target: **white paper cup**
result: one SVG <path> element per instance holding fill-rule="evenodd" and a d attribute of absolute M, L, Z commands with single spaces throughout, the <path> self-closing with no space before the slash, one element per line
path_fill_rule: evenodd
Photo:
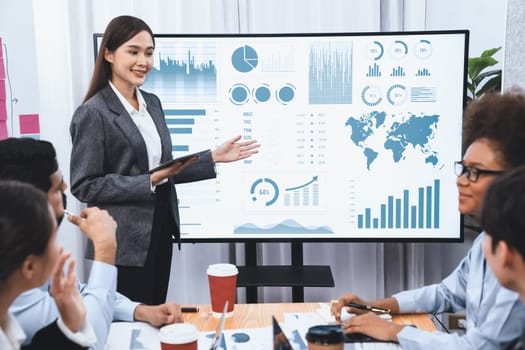
<path fill-rule="evenodd" d="M 159 335 L 161 350 L 197 350 L 197 345 L 199 334 L 198 330 L 194 325 L 186 323 L 176 323 L 174 324 L 167 325 L 160 328 Z"/>
<path fill-rule="evenodd" d="M 233 315 L 233 310 L 235 302 L 236 286 L 238 271 L 237 267 L 234 264 L 221 263 L 217 264 L 213 264 L 208 267 L 207 272 L 209 285 L 212 315 L 215 317 L 221 317 L 224 307 L 226 301 L 228 301 L 228 307 L 226 316 L 229 317 Z"/>

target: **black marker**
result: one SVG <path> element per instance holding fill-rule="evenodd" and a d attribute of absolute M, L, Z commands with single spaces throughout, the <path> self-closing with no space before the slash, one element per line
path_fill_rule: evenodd
<path fill-rule="evenodd" d="M 181 312 L 186 313 L 195 313 L 199 311 L 198 307 L 181 307 Z"/>
<path fill-rule="evenodd" d="M 391 311 L 392 310 L 379 307 L 376 307 L 368 305 L 364 305 L 350 302 L 351 303 L 346 304 L 346 306 L 355 308 L 357 309 L 371 311 L 377 313 L 386 314 L 390 314 Z"/>

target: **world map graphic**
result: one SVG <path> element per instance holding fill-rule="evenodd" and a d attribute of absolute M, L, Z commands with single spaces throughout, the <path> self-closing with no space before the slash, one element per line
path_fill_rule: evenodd
<path fill-rule="evenodd" d="M 366 159 L 367 170 L 369 170 L 374 161 L 377 159 L 381 152 L 388 151 L 392 153 L 392 158 L 395 163 L 398 163 L 406 158 L 408 149 L 414 150 L 421 153 L 424 157 L 426 163 L 436 166 L 439 162 L 438 153 L 431 148 L 429 142 L 434 139 L 439 119 L 439 115 L 418 115 L 410 113 L 402 114 L 388 114 L 383 111 L 374 111 L 357 117 L 351 116 L 346 121 L 345 126 L 351 128 L 350 138 L 353 144 L 360 148 Z"/>

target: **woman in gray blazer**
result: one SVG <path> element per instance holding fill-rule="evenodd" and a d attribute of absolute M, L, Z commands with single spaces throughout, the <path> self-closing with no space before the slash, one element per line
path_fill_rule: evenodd
<path fill-rule="evenodd" d="M 132 16 L 121 16 L 113 19 L 108 25 L 103 36 L 89 89 L 82 104 L 74 113 L 70 127 L 73 146 L 71 158 L 71 192 L 81 201 L 107 210 L 118 224 L 116 265 L 118 269 L 118 291 L 132 299 L 147 304 L 165 303 L 170 273 L 173 238 L 180 242 L 179 216 L 176 191 L 173 184 L 197 181 L 216 177 L 214 164 L 218 162 L 230 162 L 244 159 L 258 152 L 257 140 L 239 142 L 241 135 L 224 142 L 217 150 L 200 152 L 198 156 L 183 164 L 176 162 L 171 166 L 149 174 L 148 170 L 172 159 L 172 144 L 160 100 L 155 95 L 139 89 L 153 65 L 154 39 L 152 31 L 146 23 Z M 92 245 L 88 244 L 87 258 L 93 255 Z"/>

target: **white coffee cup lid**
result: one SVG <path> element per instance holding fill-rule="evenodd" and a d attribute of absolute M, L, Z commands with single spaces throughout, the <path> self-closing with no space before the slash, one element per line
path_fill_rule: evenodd
<path fill-rule="evenodd" d="M 190 343 L 197 340 L 199 335 L 197 328 L 194 325 L 186 323 L 176 323 L 161 327 L 159 333 L 160 341 L 166 344 L 185 344 Z"/>
<path fill-rule="evenodd" d="M 238 274 L 238 270 L 236 266 L 232 264 L 224 263 L 219 263 L 217 264 L 213 264 L 208 266 L 207 273 L 209 275 L 221 277 L 228 276 L 236 275 Z"/>

